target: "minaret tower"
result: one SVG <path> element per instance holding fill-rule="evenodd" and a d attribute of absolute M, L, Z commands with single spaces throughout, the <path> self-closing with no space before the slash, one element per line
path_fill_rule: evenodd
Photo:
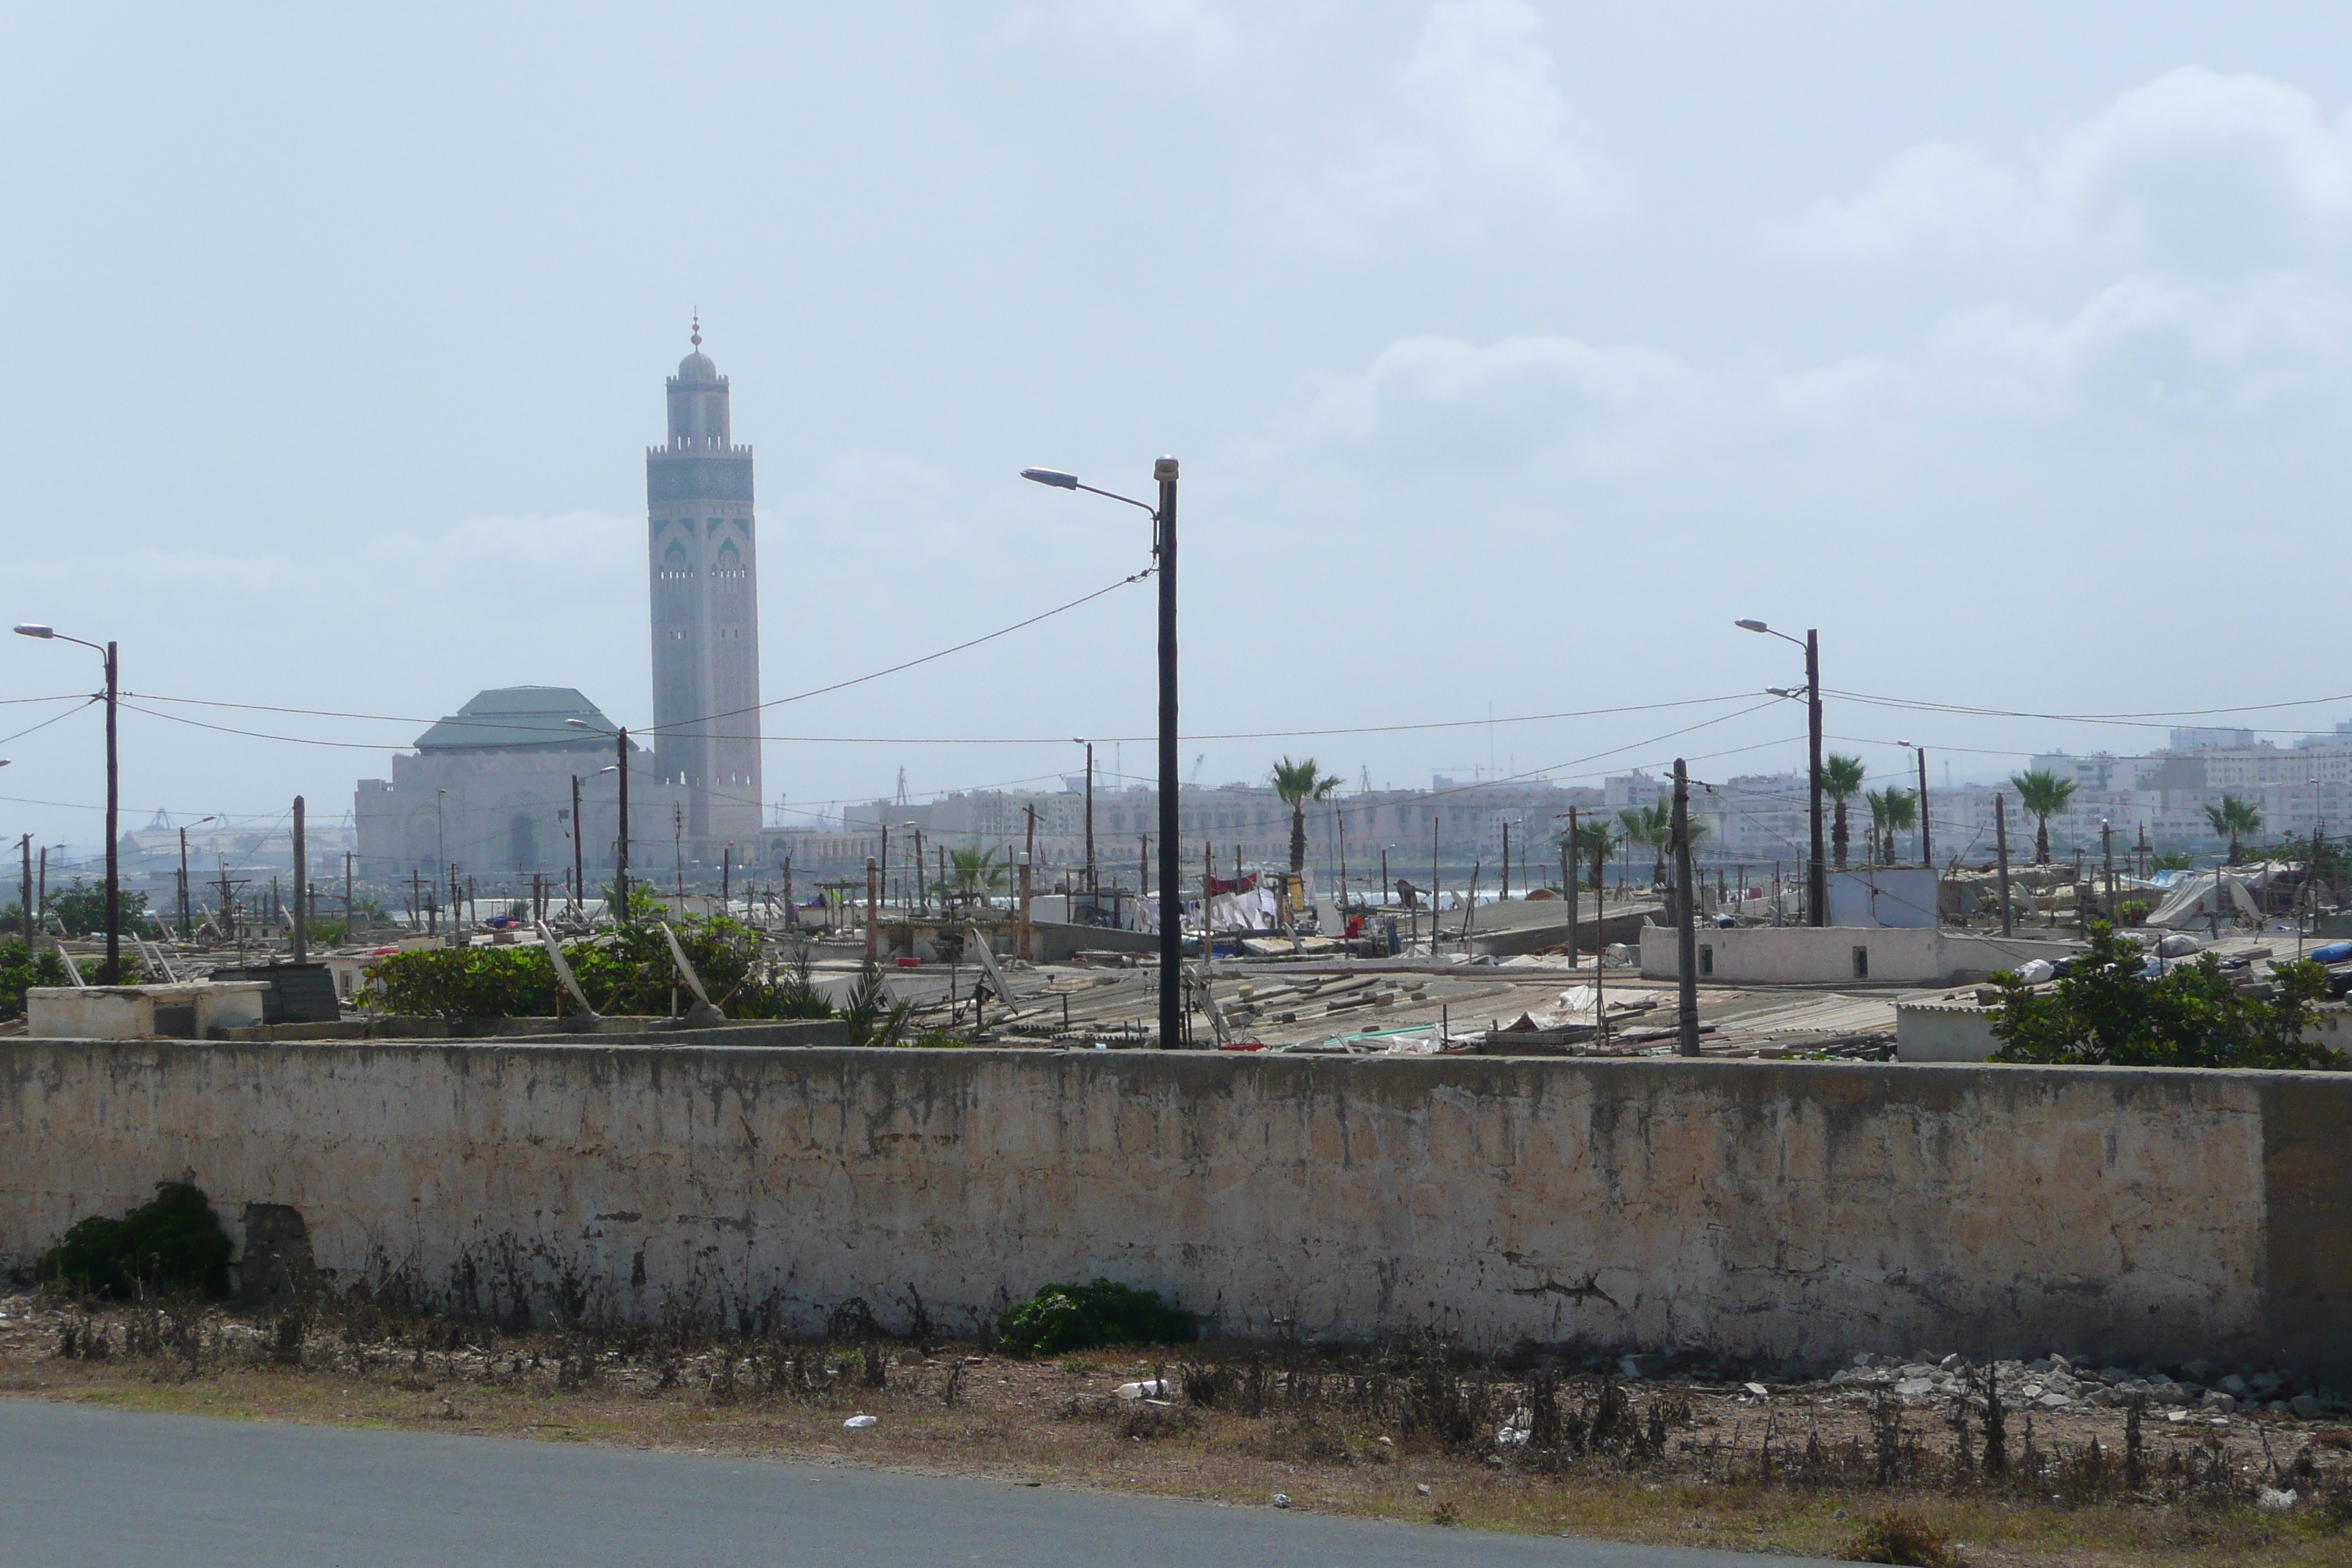
<path fill-rule="evenodd" d="M 702 352 L 698 314 L 690 341 L 692 349 L 667 384 L 667 442 L 647 451 L 655 767 L 662 778 L 688 784 L 688 840 L 696 858 L 714 860 L 726 844 L 748 848 L 761 826 L 761 729 L 752 450 L 730 444 L 730 384 Z"/>

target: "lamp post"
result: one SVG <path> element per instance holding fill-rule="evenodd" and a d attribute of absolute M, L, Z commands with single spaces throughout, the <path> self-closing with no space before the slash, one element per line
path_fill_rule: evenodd
<path fill-rule="evenodd" d="M 1742 618 L 1733 623 L 1742 629 L 1780 637 L 1802 648 L 1806 658 L 1806 693 L 1809 720 L 1810 829 L 1808 876 L 1809 925 L 1825 927 L 1827 898 L 1822 796 L 1822 717 L 1819 671 L 1817 631 L 1809 628 L 1802 641 L 1775 630 L 1760 619 Z"/>
<path fill-rule="evenodd" d="M 1920 824 L 1921 865 L 1927 868 L 1933 868 L 1931 829 L 1928 808 L 1927 766 L 1925 747 L 1907 741 L 1897 741 L 1897 745 L 1915 752 L 1917 767 L 1917 791 L 1916 797 Z"/>
<path fill-rule="evenodd" d="M 627 755 L 629 742 L 625 727 L 619 727 L 611 731 L 615 739 L 615 765 L 599 772 L 613 771 L 617 773 L 619 826 L 616 845 L 616 923 L 625 922 L 629 919 L 628 856 L 630 835 Z M 572 718 L 565 721 L 567 726 L 602 734 L 598 727 L 581 719 Z M 575 821 L 575 845 L 579 829 Z"/>
<path fill-rule="evenodd" d="M 1159 784 L 1160 911 L 1160 1040 L 1161 1048 L 1175 1048 L 1182 1028 L 1181 931 L 1176 895 L 1181 879 L 1178 749 L 1177 516 L 1178 460 L 1165 456 L 1155 462 L 1153 473 L 1159 487 L 1158 506 L 1080 483 L 1074 474 L 1042 468 L 1023 469 L 1023 478 L 1056 488 L 1085 490 L 1147 510 L 1155 522 L 1153 549 L 1158 574 Z"/>
<path fill-rule="evenodd" d="M 106 854 L 105 912 L 106 929 L 106 954 L 103 984 L 120 984 L 120 901 L 118 816 L 119 767 L 117 740 L 117 716 L 119 672 L 118 645 L 112 640 L 102 646 L 57 633 L 47 625 L 21 624 L 13 628 L 20 636 L 72 642 L 98 652 L 102 658 L 105 675 L 105 720 L 107 789 L 105 812 Z"/>

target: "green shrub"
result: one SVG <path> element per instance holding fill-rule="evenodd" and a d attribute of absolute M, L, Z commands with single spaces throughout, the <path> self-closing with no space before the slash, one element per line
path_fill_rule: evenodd
<path fill-rule="evenodd" d="M 2094 921 L 2087 951 L 2076 966 L 2046 991 L 2037 992 L 2009 972 L 1993 976 L 2001 998 L 1990 1015 L 1991 1030 L 2001 1045 L 1991 1059 L 2006 1063 L 2341 1070 L 2352 1066 L 2343 1053 L 2306 1039 L 2328 982 L 2320 964 L 2299 963 L 2274 965 L 2275 993 L 2267 996 L 2236 986 L 2211 953 L 2174 964 L 2161 977 L 2144 977 L 2141 948 L 2103 921 Z"/>
<path fill-rule="evenodd" d="M 227 1295 L 227 1268 L 234 1249 L 203 1191 L 185 1182 L 157 1183 L 157 1196 L 117 1220 L 95 1215 L 70 1226 L 58 1246 L 36 1262 L 35 1277 L 81 1294 L 127 1300 L 156 1295 L 188 1295 L 215 1300 Z"/>
<path fill-rule="evenodd" d="M 384 956 L 367 965 L 364 1004 L 390 1011 L 450 1019 L 562 1016 L 573 1009 L 542 946 L 534 944 L 425 950 Z M 770 980 L 761 956 L 761 933 L 731 919 L 687 917 L 673 925 L 688 959 L 722 1014 L 737 1019 L 830 1017 L 831 1010 L 802 965 Z M 564 953 L 593 1008 L 601 1014 L 668 1016 L 677 982 L 667 942 L 656 922 L 638 921 L 563 947 Z"/>
<path fill-rule="evenodd" d="M 22 938 L 0 943 L 0 1020 L 13 1019 L 25 1015 L 26 989 L 35 986 L 61 986 L 69 983 L 64 962 L 54 949 L 46 949 L 30 955 Z"/>
<path fill-rule="evenodd" d="M 1001 1318 L 998 1330 L 1006 1350 L 1021 1355 L 1051 1355 L 1116 1344 L 1189 1342 L 1197 1336 L 1194 1316 L 1171 1305 L 1156 1292 L 1139 1289 L 1098 1278 L 1086 1286 L 1049 1285 Z"/>

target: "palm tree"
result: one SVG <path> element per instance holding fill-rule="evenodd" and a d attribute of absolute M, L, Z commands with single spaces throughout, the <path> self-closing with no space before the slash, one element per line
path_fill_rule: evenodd
<path fill-rule="evenodd" d="M 2051 817 L 2063 811 L 2076 791 L 2076 783 L 2048 770 L 2032 770 L 2011 777 L 2010 784 L 2020 795 L 2021 806 L 2038 821 L 2034 865 L 2049 865 L 2051 857 L 2048 826 Z"/>
<path fill-rule="evenodd" d="M 1604 890 L 1606 863 L 1620 839 L 1605 820 L 1592 819 L 1579 822 L 1573 843 L 1569 846 L 1573 861 L 1589 866 L 1588 879 L 1590 889 L 1598 892 Z"/>
<path fill-rule="evenodd" d="M 1831 752 L 1824 760 L 1822 772 L 1822 791 L 1834 802 L 1832 837 L 1835 867 L 1842 869 L 1847 867 L 1849 838 L 1847 801 L 1863 791 L 1866 770 L 1860 758 Z"/>
<path fill-rule="evenodd" d="M 993 850 L 963 848 L 950 850 L 952 886 L 958 897 L 967 900 L 975 900 L 985 893 L 1004 887 L 1006 880 L 1005 863 L 995 859 Z"/>
<path fill-rule="evenodd" d="M 1874 862 L 1893 867 L 1896 862 L 1896 834 L 1911 827 L 1916 819 L 1916 795 L 1895 785 L 1884 790 L 1868 792 L 1864 795 L 1871 813 L 1873 827 L 1873 858 Z"/>
<path fill-rule="evenodd" d="M 2259 832 L 2263 825 L 2262 814 L 2254 804 L 2226 794 L 2219 805 L 2209 804 L 2202 807 L 2209 824 L 2217 836 L 2228 840 L 2228 864 L 2238 865 L 2242 856 L 2242 843 L 2243 836 Z"/>
<path fill-rule="evenodd" d="M 1344 782 L 1336 776 L 1320 773 L 1316 760 L 1311 757 L 1296 762 L 1285 755 L 1272 769 L 1271 781 L 1279 797 L 1293 809 L 1290 842 L 1290 872 L 1294 877 L 1303 874 L 1307 857 L 1306 804 L 1326 798 Z"/>

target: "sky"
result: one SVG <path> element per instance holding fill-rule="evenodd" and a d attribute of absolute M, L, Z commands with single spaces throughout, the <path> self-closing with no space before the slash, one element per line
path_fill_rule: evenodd
<path fill-rule="evenodd" d="M 977 637 L 1114 584 L 1148 564 L 1148 520 L 1115 503 L 1021 483 L 1029 464 L 1147 496 L 1154 457 L 1179 456 L 1186 773 L 1256 780 L 1285 752 L 1380 788 L 1488 771 L 1580 782 L 1685 755 L 1702 779 L 1796 766 L 1802 712 L 1760 693 L 1803 679 L 1797 650 L 1731 622 L 1820 628 L 1830 734 L 1888 774 L 1916 740 L 1957 778 L 1997 778 L 2042 749 L 2145 751 L 2184 712 L 2301 702 L 2207 719 L 2294 735 L 2352 717 L 2352 679 L 2335 672 L 2352 361 L 2352 10 L 2315 4 L 1994 4 L 1943 8 L 1289 0 L 973 0 L 950 6 L 13 6 L 0 67 L 2 608 L 123 651 L 123 816 L 346 812 L 354 781 L 484 687 L 574 685 L 623 723 L 650 721 L 643 464 L 695 310 L 758 460 L 766 792 L 793 823 L 887 794 L 1058 780 L 1097 735 L 1101 768 L 1151 772 L 1153 606 L 1148 580 L 955 656 L 820 697 L 780 701 Z M 99 714 L 54 699 L 95 689 L 96 658 L 68 644 L 0 637 L 0 829 L 91 844 L 103 788 Z M 1861 696 L 2036 715 L 2153 715 L 2142 724 L 1904 710 Z"/>

